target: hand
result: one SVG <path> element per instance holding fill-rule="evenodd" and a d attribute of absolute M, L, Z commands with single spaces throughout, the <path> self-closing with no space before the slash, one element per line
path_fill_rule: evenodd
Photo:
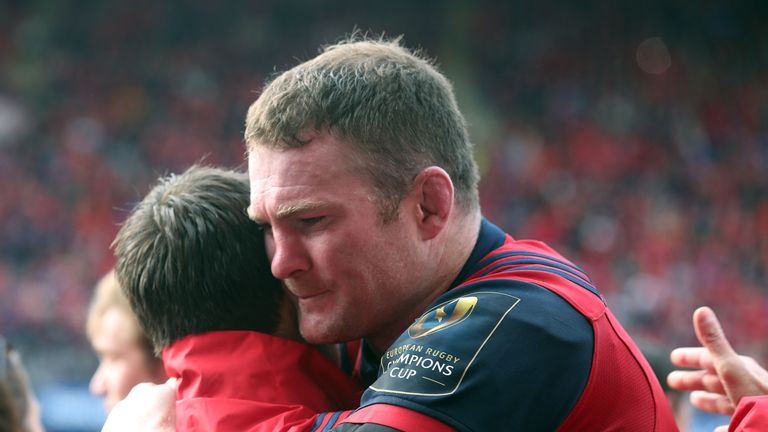
<path fill-rule="evenodd" d="M 177 388 L 176 378 L 170 378 L 166 383 L 157 385 L 149 383 L 143 383 L 136 385 L 122 401 L 118 402 L 108 416 L 101 432 L 175 432 L 176 428 L 175 419 L 175 404 Z"/>
<path fill-rule="evenodd" d="M 723 333 L 721 326 L 714 312 L 709 307 L 701 307 L 694 312 L 693 321 L 695 332 L 703 347 L 693 348 L 680 348 L 673 350 L 670 356 L 672 362 L 679 367 L 699 369 L 694 371 L 672 371 L 666 379 L 671 387 L 680 390 L 692 390 L 690 397 L 692 405 L 704 411 L 728 415 L 732 414 L 738 401 L 745 396 L 768 394 L 768 372 L 757 364 L 751 357 L 737 355 Z"/>

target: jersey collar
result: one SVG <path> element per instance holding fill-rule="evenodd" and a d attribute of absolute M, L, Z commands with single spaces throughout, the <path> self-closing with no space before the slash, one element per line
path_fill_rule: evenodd
<path fill-rule="evenodd" d="M 475 272 L 474 267 L 479 261 L 490 253 L 504 244 L 506 236 L 505 232 L 495 225 L 483 217 L 481 221 L 478 239 L 468 259 L 463 266 L 461 271 L 453 282 L 448 290 L 452 289 L 464 282 L 471 274 Z"/>

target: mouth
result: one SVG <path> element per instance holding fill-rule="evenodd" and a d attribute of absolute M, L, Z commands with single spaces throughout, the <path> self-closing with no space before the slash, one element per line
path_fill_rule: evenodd
<path fill-rule="evenodd" d="M 293 297 L 297 302 L 302 302 L 311 300 L 322 296 L 330 292 L 330 290 L 326 289 L 319 291 L 317 289 L 317 284 L 311 284 L 304 283 L 300 284 L 288 282 L 286 281 L 285 285 L 286 290 L 292 298 Z M 316 287 L 313 289 L 313 285 Z"/>
<path fill-rule="evenodd" d="M 301 295 L 295 295 L 299 302 L 312 300 L 322 296 L 330 292 L 328 291 L 321 291 L 323 292 L 309 294 Z"/>

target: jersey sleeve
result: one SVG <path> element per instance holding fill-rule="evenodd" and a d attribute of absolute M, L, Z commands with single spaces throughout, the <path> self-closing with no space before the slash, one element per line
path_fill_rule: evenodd
<path fill-rule="evenodd" d="M 506 279 L 492 279 L 477 282 L 452 290 L 449 296 L 418 318 L 383 355 L 379 366 L 380 376 L 363 395 L 360 412 L 364 410 L 368 416 L 366 421 L 406 431 L 424 429 L 388 422 L 386 418 L 398 418 L 391 414 L 391 406 L 412 411 L 437 420 L 457 430 L 555 430 L 566 417 L 581 395 L 590 372 L 594 340 L 591 323 L 557 294 L 534 284 Z"/>
<path fill-rule="evenodd" d="M 748 397 L 742 398 L 739 402 L 729 425 L 728 432 L 755 432 L 768 430 L 768 395 L 764 396 Z"/>

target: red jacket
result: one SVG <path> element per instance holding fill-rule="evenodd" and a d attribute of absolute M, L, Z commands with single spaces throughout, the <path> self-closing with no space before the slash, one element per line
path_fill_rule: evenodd
<path fill-rule="evenodd" d="M 349 409 L 358 407 L 361 390 L 357 384 L 310 345 L 251 331 L 219 331 L 185 337 L 175 342 L 162 353 L 167 376 L 179 378 L 176 408 L 177 431 L 266 431 L 309 430 L 319 412 Z"/>
<path fill-rule="evenodd" d="M 731 420 L 728 431 L 731 432 L 761 432 L 768 431 L 768 396 L 756 396 L 754 397 L 745 397 L 741 399 Z"/>

